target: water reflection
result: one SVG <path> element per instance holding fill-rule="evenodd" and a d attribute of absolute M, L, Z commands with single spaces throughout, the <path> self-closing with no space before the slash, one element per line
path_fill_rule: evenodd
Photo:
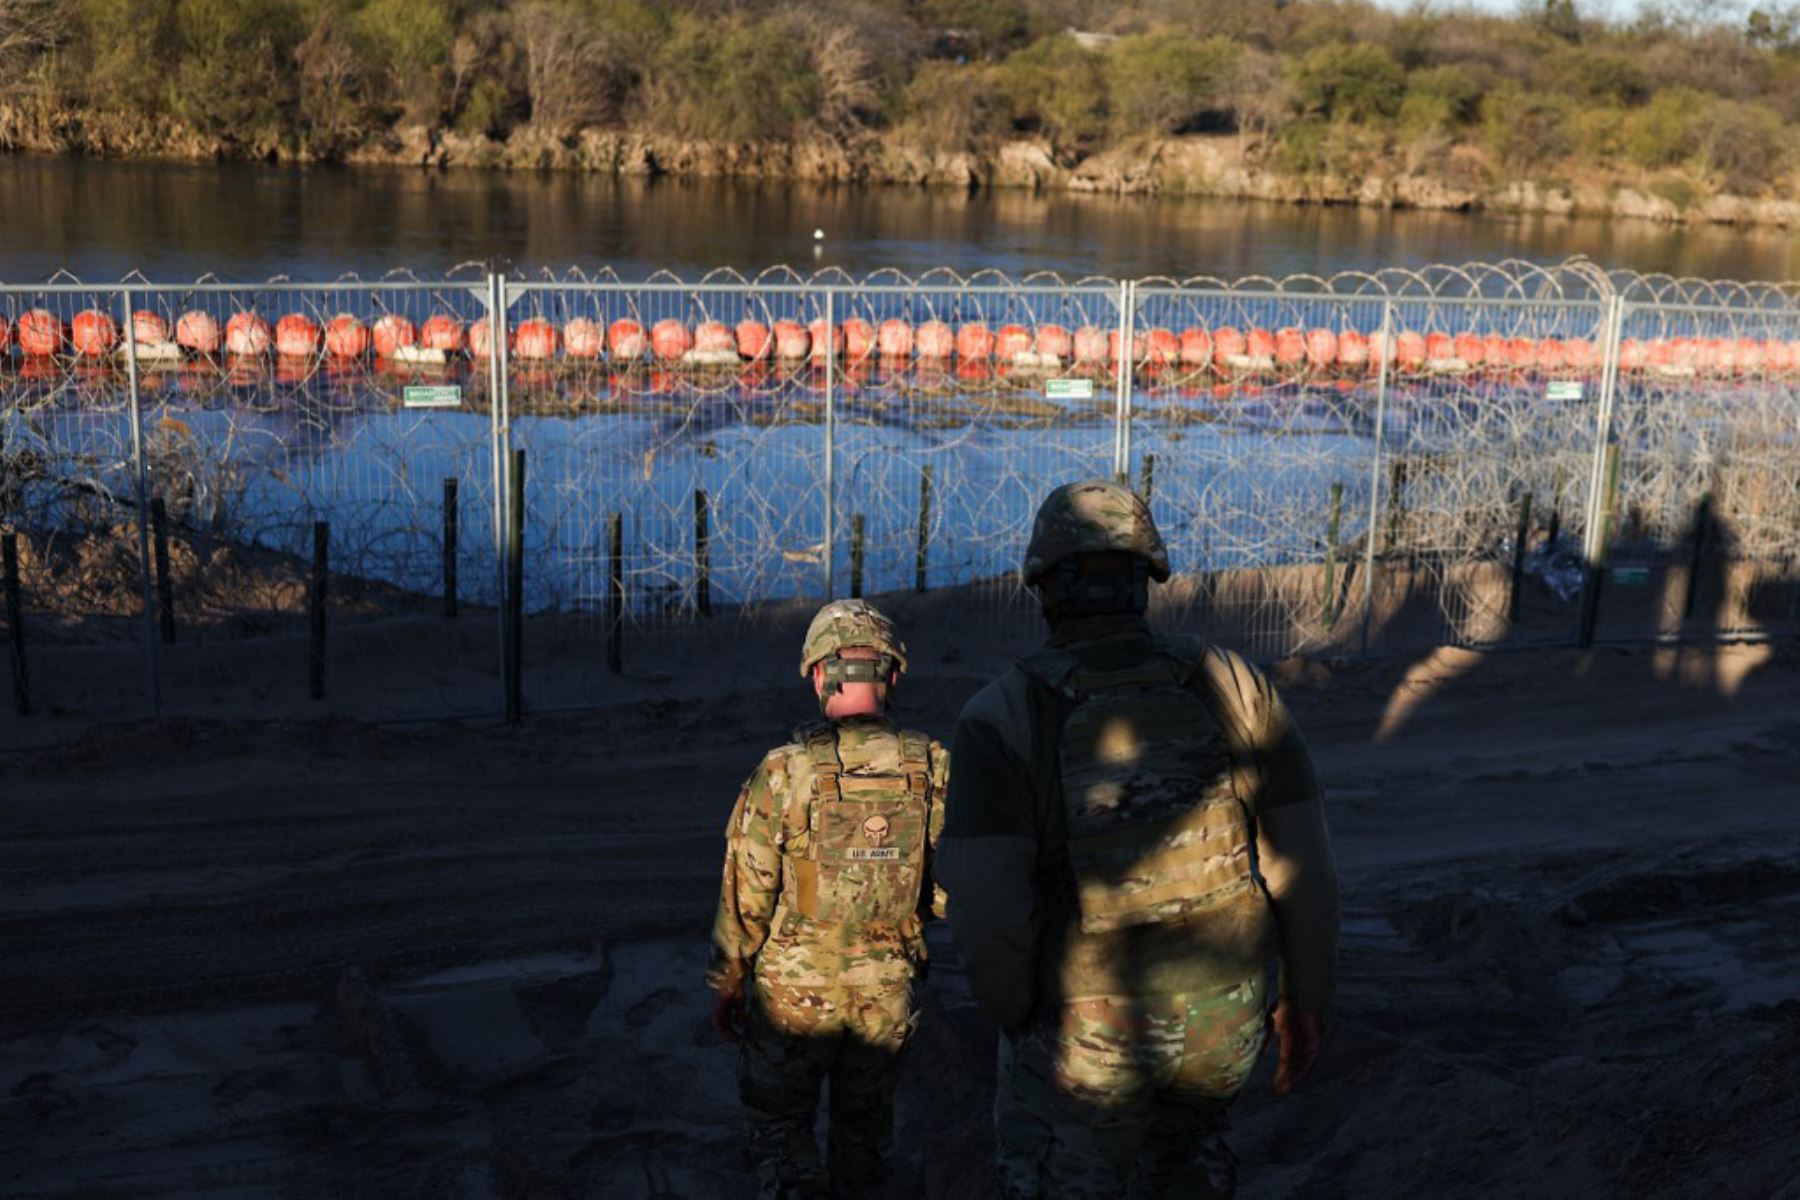
<path fill-rule="evenodd" d="M 914 273 L 944 265 L 965 273 L 991 266 L 1016 275 L 1046 269 L 1074 276 L 1278 275 L 1518 257 L 1547 263 L 1584 253 L 1605 267 L 1716 278 L 1783 279 L 1800 272 L 1795 240 L 1783 231 L 1582 218 L 1387 211 L 1361 208 L 999 191 L 974 192 L 893 186 L 854 188 L 615 178 L 589 174 L 393 168 L 294 168 L 225 164 L 125 163 L 0 154 L 0 280 L 34 282 L 64 267 L 89 280 L 112 280 L 135 268 L 156 279 L 186 280 L 206 271 L 249 281 L 279 274 L 322 280 L 353 270 L 369 278 L 402 266 L 427 275 L 489 257 L 524 268 L 611 265 L 629 279 L 663 268 L 693 273 L 725 265 L 752 271 L 779 262 L 864 273 L 886 266 Z M 828 232 L 820 255 L 814 256 L 813 229 Z"/>

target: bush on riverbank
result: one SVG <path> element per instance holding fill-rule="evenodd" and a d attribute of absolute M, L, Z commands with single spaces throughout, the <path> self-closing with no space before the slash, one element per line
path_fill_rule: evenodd
<path fill-rule="evenodd" d="M 1691 193 L 1787 194 L 1800 109 L 1800 9 L 1758 9 L 1738 28 L 1681 18 L 1651 2 L 1628 24 L 1585 19 L 1573 0 L 1550 0 L 1513 18 L 1462 10 L 1393 12 L 1356 0 L 1296 0 L 1280 7 L 1202 0 L 685 0 L 79 0 L 0 0 L 0 94 L 15 142 L 65 146 L 84 129 L 157 131 L 98 137 L 78 149 L 150 153 L 184 145 L 227 156 L 347 157 L 407 126 L 543 145 L 601 128 L 728 143 L 896 138 L 979 153 L 1009 139 L 1038 136 L 1065 165 L 1146 136 L 1237 132 L 1256 160 L 1288 175 L 1322 175 L 1376 161 L 1428 173 L 1452 149 L 1481 159 L 1493 184 L 1516 178 L 1684 179 Z"/>

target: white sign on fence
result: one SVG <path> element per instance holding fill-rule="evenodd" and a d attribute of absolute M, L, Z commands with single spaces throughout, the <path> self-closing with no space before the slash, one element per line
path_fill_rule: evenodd
<path fill-rule="evenodd" d="M 1094 385 L 1092 379 L 1062 378 L 1053 378 L 1045 381 L 1045 395 L 1048 400 L 1091 399 L 1094 394 Z"/>
<path fill-rule="evenodd" d="M 1578 380 L 1549 381 L 1546 386 L 1546 399 L 1554 401 L 1578 401 L 1583 398 L 1584 384 Z"/>
<path fill-rule="evenodd" d="M 462 388 L 458 385 L 417 385 L 404 387 L 403 402 L 405 408 L 457 408 L 462 406 Z"/>

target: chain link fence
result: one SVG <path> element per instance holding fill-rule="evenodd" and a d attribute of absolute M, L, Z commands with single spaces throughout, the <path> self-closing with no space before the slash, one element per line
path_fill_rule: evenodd
<path fill-rule="evenodd" d="M 1169 543 L 1178 578 L 1158 594 L 1157 620 L 1237 644 L 1258 657 L 1373 654 L 1419 647 L 1758 636 L 1795 631 L 1800 548 L 1800 302 L 1782 288 L 1610 275 L 1578 261 L 1554 268 L 1508 263 L 1284 279 L 1119 281 L 789 271 L 624 282 L 607 272 L 508 279 L 473 267 L 439 280 L 89 285 L 69 278 L 0 290 L 0 517 L 12 546 L 5 617 L 16 714 L 28 708 L 115 717 L 240 707 L 400 718 L 521 710 L 598 702 L 633 643 L 707 627 L 743 629 L 834 595 L 946 592 L 972 631 L 1025 630 L 1036 617 L 1014 574 L 1038 499 L 1061 481 L 1114 475 L 1145 494 Z"/>

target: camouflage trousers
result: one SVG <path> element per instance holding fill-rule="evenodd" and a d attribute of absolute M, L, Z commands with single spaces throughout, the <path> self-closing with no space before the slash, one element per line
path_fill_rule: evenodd
<path fill-rule="evenodd" d="M 782 945 L 771 941 L 757 958 L 749 1025 L 740 1049 L 739 1088 L 747 1119 L 749 1148 L 766 1196 L 826 1196 L 857 1197 L 868 1193 L 883 1180 L 893 1137 L 893 1096 L 900 1054 L 914 1027 L 911 961 L 897 956 L 847 963 L 842 970 L 818 971 L 819 958 L 804 945 Z M 822 1085 L 829 1079 L 828 1172 L 823 1170 L 814 1133 Z"/>
<path fill-rule="evenodd" d="M 1071 1002 L 1001 1042 L 996 1102 L 996 1159 L 1004 1194 L 1011 1200 L 1118 1200 L 1125 1197 L 1229 1198 L 1235 1194 L 1236 1162 L 1224 1137 L 1229 1128 L 1226 1109 L 1260 1056 L 1265 1040 L 1264 981 L 1260 976 L 1211 993 L 1173 996 L 1089 998 Z"/>

